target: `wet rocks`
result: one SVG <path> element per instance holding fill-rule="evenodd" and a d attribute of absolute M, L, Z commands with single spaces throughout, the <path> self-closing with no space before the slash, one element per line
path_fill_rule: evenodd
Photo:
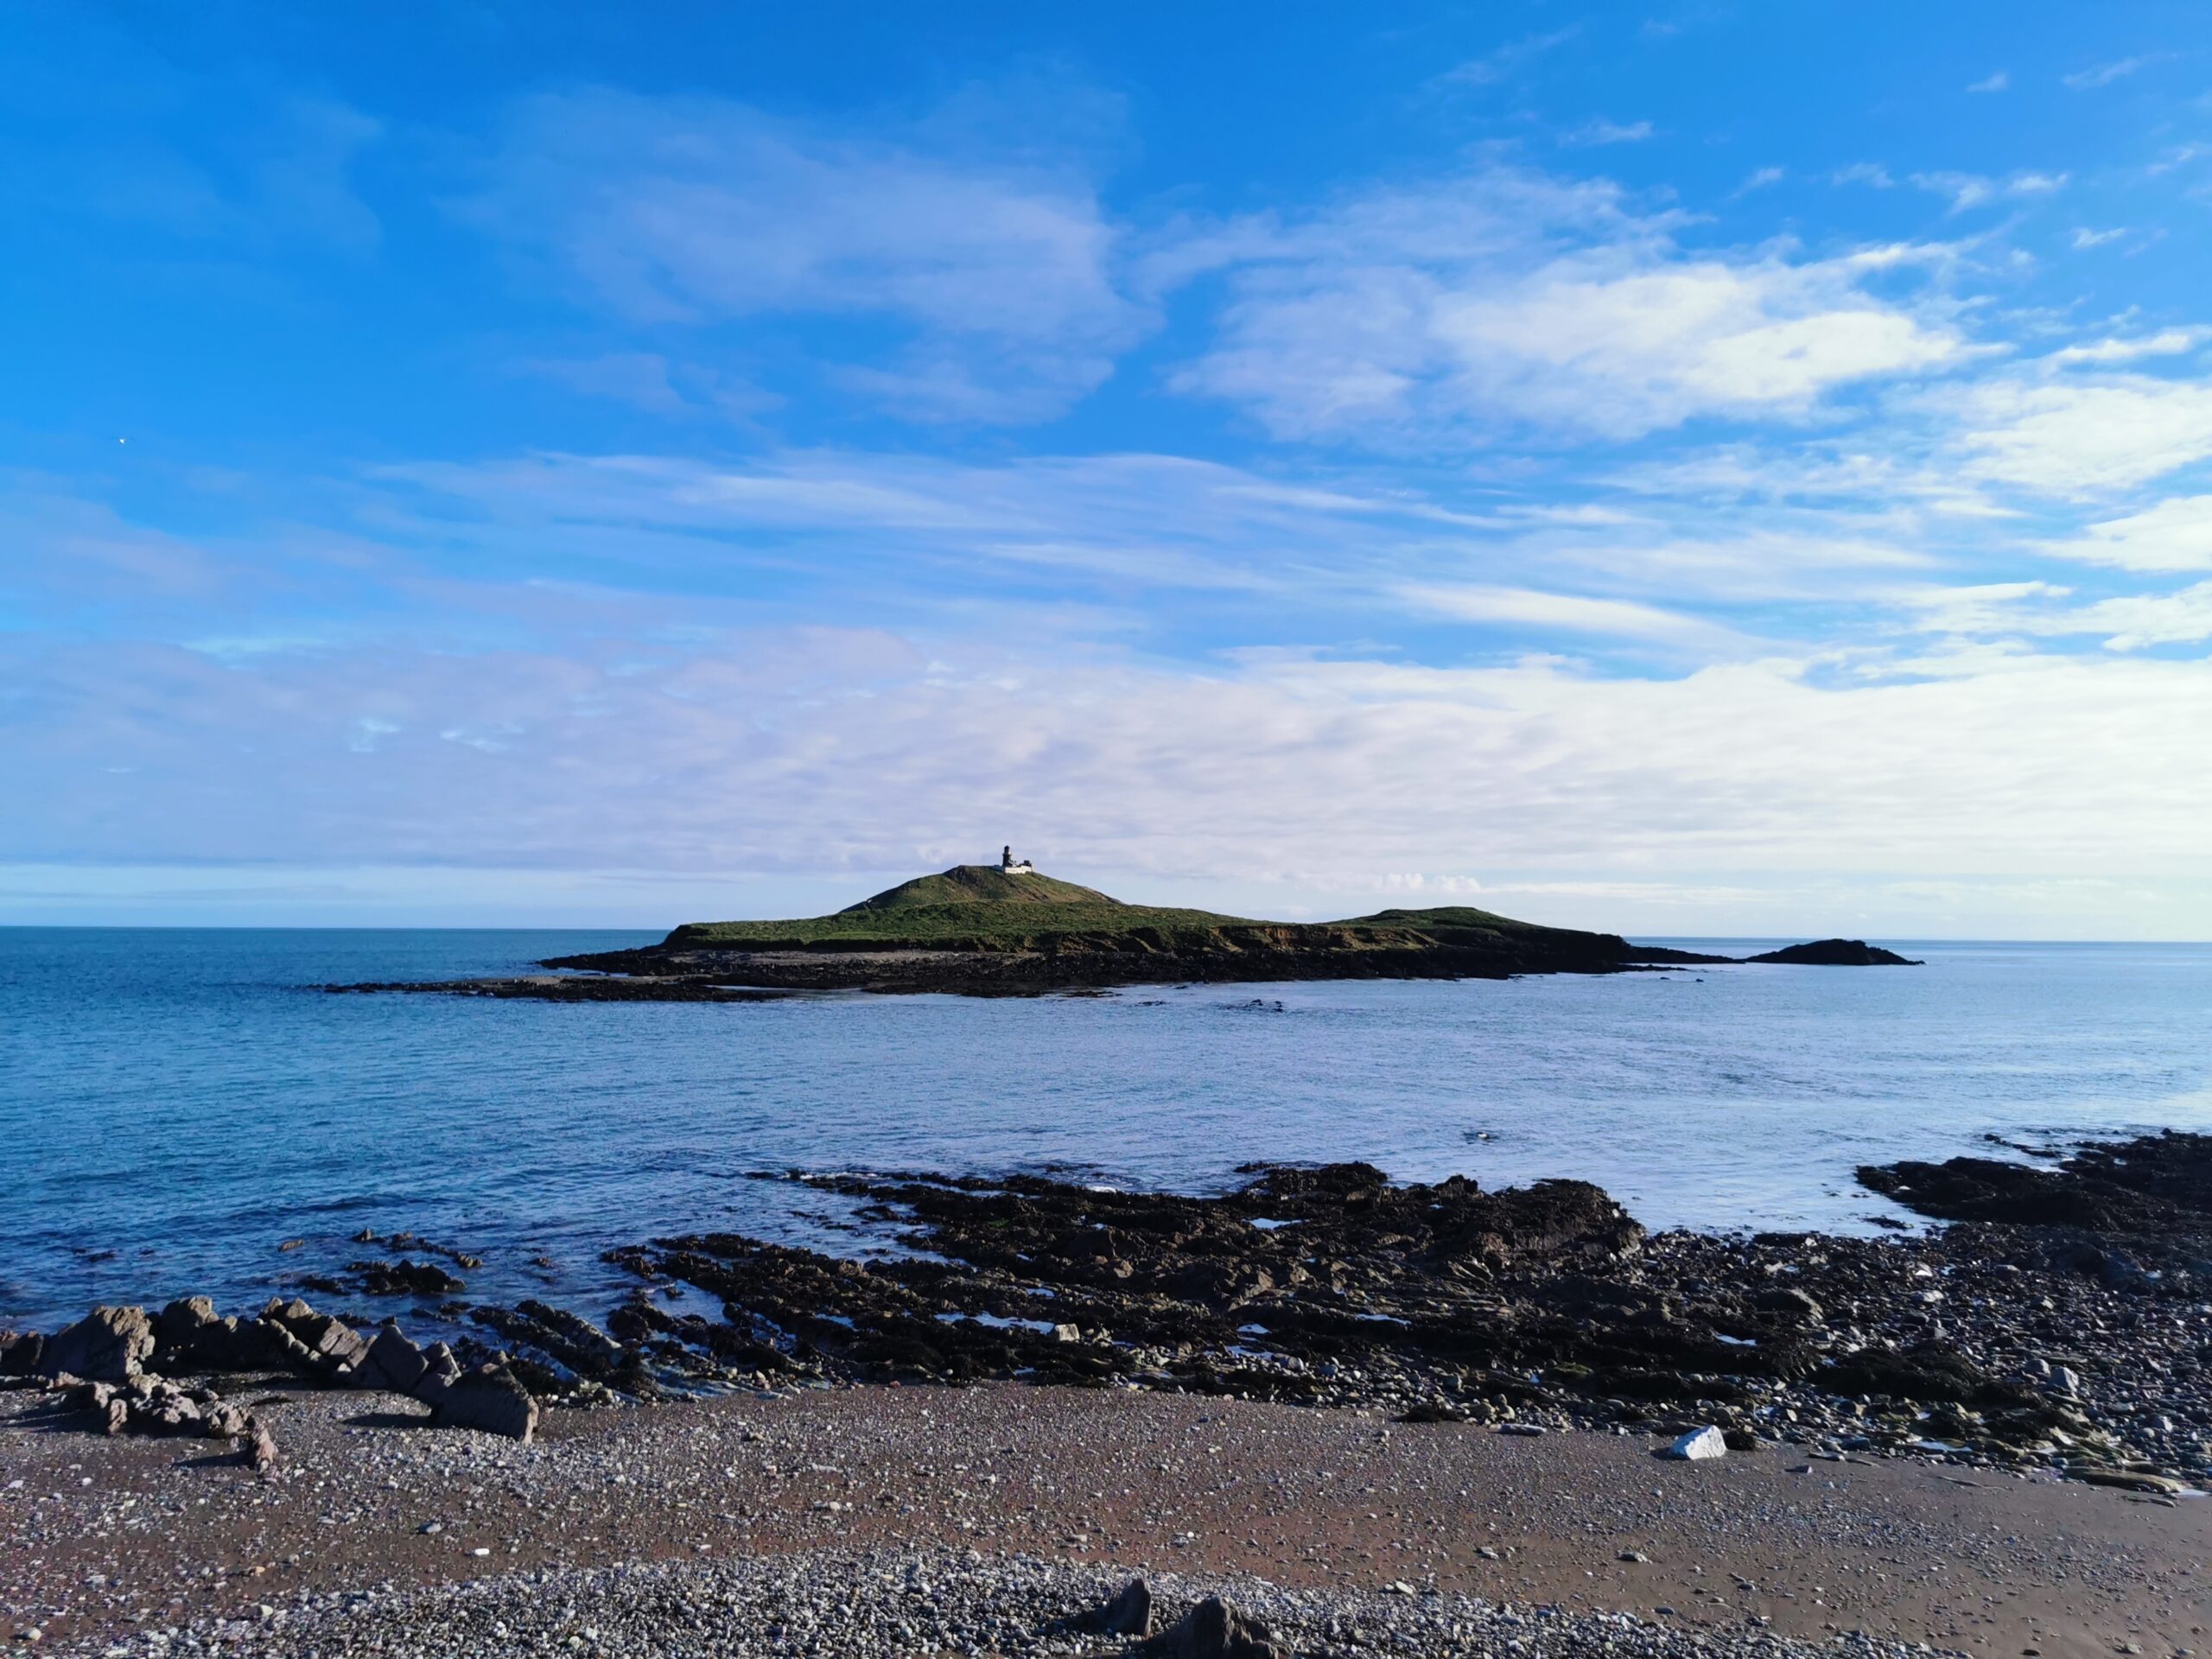
<path fill-rule="evenodd" d="M 64 1374 L 99 1381 L 123 1382 L 138 1376 L 142 1363 L 151 1356 L 156 1345 L 151 1321 L 141 1306 L 100 1306 L 47 1342 L 38 1363 L 41 1372 L 50 1376 Z"/>
<path fill-rule="evenodd" d="M 1961 1156 L 1937 1164 L 1913 1160 L 1859 1168 L 1861 1183 L 1918 1213 L 1938 1219 L 2037 1230 L 2037 1243 L 2051 1265 L 2107 1276 L 2122 1288 L 2136 1281 L 2133 1273 L 2111 1271 L 2116 1257 L 2145 1256 L 2212 1275 L 2212 1135 L 2169 1133 L 2083 1146 L 2056 1168 Z"/>
<path fill-rule="evenodd" d="M 403 1258 L 396 1262 L 368 1260 L 349 1262 L 347 1270 L 356 1275 L 353 1283 L 362 1294 L 380 1296 L 404 1295 L 429 1299 L 448 1297 L 467 1291 L 466 1282 L 434 1263 Z"/>
<path fill-rule="evenodd" d="M 632 1358 L 628 1350 L 585 1318 L 533 1299 L 526 1299 L 512 1308 L 481 1307 L 472 1311 L 471 1319 L 494 1330 L 511 1341 L 533 1348 L 583 1378 L 607 1378 L 626 1368 Z"/>

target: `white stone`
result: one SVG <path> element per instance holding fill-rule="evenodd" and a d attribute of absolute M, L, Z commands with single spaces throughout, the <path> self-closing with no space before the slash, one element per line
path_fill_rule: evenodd
<path fill-rule="evenodd" d="M 1706 1426 L 1684 1433 L 1662 1452 L 1662 1456 L 1676 1460 L 1707 1460 L 1725 1457 L 1728 1449 L 1722 1430 L 1712 1426 Z"/>

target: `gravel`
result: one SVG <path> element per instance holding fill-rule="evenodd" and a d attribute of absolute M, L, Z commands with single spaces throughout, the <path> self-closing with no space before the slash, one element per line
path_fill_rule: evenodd
<path fill-rule="evenodd" d="M 546 1570 L 427 1589 L 376 1588 L 263 1605 L 251 1617 L 144 1631 L 119 1641 L 54 1649 L 111 1656 L 239 1653 L 535 1659 L 547 1654 L 677 1659 L 681 1656 L 808 1656 L 1110 1654 L 1128 1649 L 1127 1639 L 1073 1633 L 1065 1626 L 1104 1603 L 1128 1575 L 1016 1554 L 881 1550 L 713 1562 Z M 1423 1656 L 1466 1654 L 1669 1656 L 1931 1655 L 1945 1650 L 1851 1634 L 1819 1647 L 1773 1636 L 1753 1624 L 1721 1633 L 1683 1630 L 1627 1614 L 1570 1611 L 1555 1605 L 1504 1605 L 1398 1585 L 1371 1592 L 1294 1592 L 1250 1579 L 1157 1574 L 1147 1579 L 1166 1624 L 1208 1593 L 1262 1619 L 1297 1653 Z"/>

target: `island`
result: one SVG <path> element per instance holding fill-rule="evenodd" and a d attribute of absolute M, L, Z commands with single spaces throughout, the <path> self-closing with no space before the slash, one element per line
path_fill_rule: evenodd
<path fill-rule="evenodd" d="M 1833 938 L 1788 946 L 1745 959 L 1752 963 L 1821 966 L 1917 966 L 1924 963 L 1860 940 Z"/>
<path fill-rule="evenodd" d="M 1471 907 L 1391 908 L 1342 920 L 1307 923 L 1257 920 L 1194 909 L 1135 905 L 1038 871 L 1007 849 L 998 865 L 963 865 L 912 879 L 825 917 L 683 924 L 653 946 L 550 958 L 539 974 L 453 982 L 333 986 L 340 991 L 415 991 L 579 1001 L 741 1001 L 827 991 L 1018 995 L 1097 990 L 1124 985 L 1364 979 L 1496 979 L 1544 974 L 1600 974 L 1729 963 L 1743 959 L 1630 943 L 1619 935 L 1543 926 Z M 1903 964 L 1906 959 L 1861 945 L 1834 957 L 1794 956 L 1799 946 L 1751 961 L 1817 961 L 1836 965 Z"/>

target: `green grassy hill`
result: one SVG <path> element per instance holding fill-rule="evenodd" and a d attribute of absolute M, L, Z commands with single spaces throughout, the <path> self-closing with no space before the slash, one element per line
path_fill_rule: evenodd
<path fill-rule="evenodd" d="M 1205 942 L 1223 927 L 1260 925 L 1206 912 L 1123 904 L 1103 893 L 1040 874 L 1010 875 L 991 866 L 958 866 L 940 874 L 916 878 L 828 916 L 785 920 L 689 924 L 671 933 L 664 949 L 756 949 L 823 944 L 1014 950 L 1071 938 L 1099 939 L 1142 931 L 1157 935 L 1158 949 Z"/>
<path fill-rule="evenodd" d="M 828 916 L 807 918 L 687 924 L 671 933 L 662 948 L 675 950 L 822 946 L 1006 950 L 1113 946 L 1118 941 L 1154 950 L 1325 948 L 1338 950 L 1490 942 L 1559 932 L 1466 906 L 1418 910 L 1392 909 L 1344 921 L 1312 924 L 1261 921 L 1198 910 L 1128 905 L 1096 890 L 1040 874 L 1009 875 L 990 866 L 958 866 L 938 874 L 916 878 Z"/>

